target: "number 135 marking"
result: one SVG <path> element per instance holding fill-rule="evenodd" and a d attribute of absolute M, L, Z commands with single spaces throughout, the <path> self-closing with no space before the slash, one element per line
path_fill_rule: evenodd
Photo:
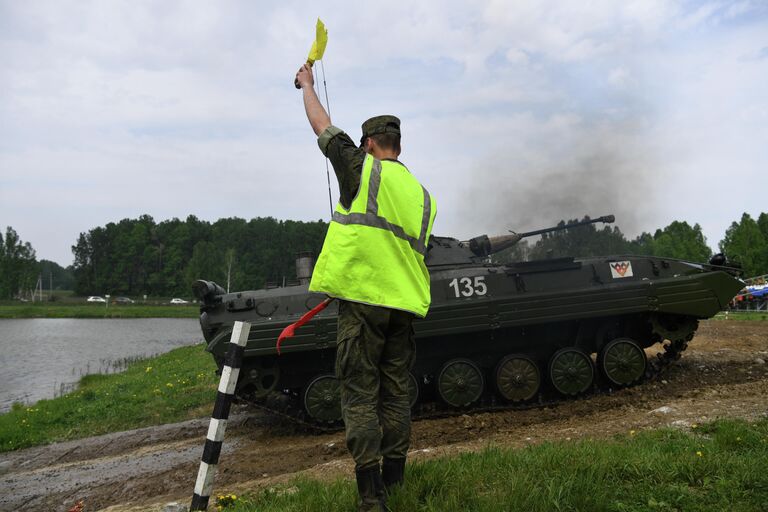
<path fill-rule="evenodd" d="M 474 295 L 481 296 L 485 295 L 488 290 L 484 280 L 485 276 L 477 276 L 473 279 L 469 277 L 454 278 L 448 285 L 453 288 L 456 297 L 469 297 Z"/>

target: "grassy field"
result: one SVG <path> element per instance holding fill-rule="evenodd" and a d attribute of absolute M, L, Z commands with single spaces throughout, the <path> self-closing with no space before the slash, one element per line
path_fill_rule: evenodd
<path fill-rule="evenodd" d="M 394 511 L 466 511 L 489 512 L 516 511 L 568 511 L 657 512 L 764 511 L 768 509 L 768 419 L 756 423 L 722 421 L 699 427 L 690 433 L 667 429 L 620 436 L 608 441 L 596 440 L 546 443 L 517 450 L 490 447 L 481 452 L 408 465 L 405 486 L 392 495 L 388 503 Z M 252 495 L 217 498 L 227 511 L 244 512 L 300 511 L 304 512 L 355 511 L 356 492 L 354 482 L 342 479 L 330 484 L 301 478 L 285 486 L 267 489 Z"/>
<path fill-rule="evenodd" d="M 110 304 L 108 308 L 103 304 L 44 302 L 29 303 L 9 302 L 1 302 L 0 307 L 0 319 L 19 318 L 195 318 L 199 316 L 199 305 L 145 305 L 141 304 L 125 305 L 116 305 Z"/>
<path fill-rule="evenodd" d="M 0 451 L 8 451 L 30 446 L 153 425 L 157 425 L 210 415 L 218 382 L 213 361 L 202 344 L 176 349 L 162 355 L 132 363 L 123 373 L 107 375 L 88 375 L 82 378 L 76 391 L 58 398 L 40 401 L 30 406 L 15 404 L 10 412 L 0 415 Z"/>

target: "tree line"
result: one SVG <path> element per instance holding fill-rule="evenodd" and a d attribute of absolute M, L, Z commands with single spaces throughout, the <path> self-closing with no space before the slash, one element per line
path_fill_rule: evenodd
<path fill-rule="evenodd" d="M 4 234 L 0 232 L 0 299 L 7 299 L 29 295 L 38 283 L 38 279 L 42 280 L 41 287 L 49 291 L 52 285 L 54 290 L 73 290 L 75 280 L 72 266 L 64 268 L 55 262 L 43 259 L 37 260 L 35 251 L 29 242 L 24 242 L 12 227 L 7 226 Z"/>
<path fill-rule="evenodd" d="M 135 296 L 146 294 L 155 296 L 190 295 L 190 284 L 197 279 L 212 280 L 232 290 L 252 289 L 262 287 L 269 281 L 291 280 L 295 278 L 294 258 L 297 253 L 307 251 L 319 253 L 327 227 L 324 221 L 308 222 L 275 219 L 270 217 L 247 220 L 239 218 L 227 218 L 211 223 L 190 215 L 185 220 L 173 219 L 158 223 L 150 216 L 144 215 L 136 219 L 124 219 L 80 234 L 76 243 L 72 248 L 74 256 L 75 293 L 82 294 L 108 293 Z"/>
<path fill-rule="evenodd" d="M 38 265 L 35 251 L 29 242 L 23 242 L 13 227 L 7 226 L 4 237 L 0 232 L 0 298 L 11 298 L 17 295 L 20 290 L 32 290 L 38 279 L 37 269 Z"/>
<path fill-rule="evenodd" d="M 46 290 L 50 279 L 58 289 L 72 289 L 79 295 L 109 294 L 136 296 L 189 296 L 191 283 L 197 279 L 213 280 L 231 291 L 260 288 L 272 282 L 278 285 L 295 279 L 295 256 L 301 252 L 319 253 L 328 225 L 325 221 L 307 222 L 274 219 L 270 217 L 253 219 L 227 218 L 211 223 L 190 215 L 184 221 L 176 218 L 157 223 L 151 216 L 143 215 L 136 219 L 125 219 L 81 233 L 72 247 L 74 264 L 64 269 L 53 261 L 37 260 L 35 250 L 9 226 L 0 238 L 0 298 L 7 299 L 30 293 L 41 276 Z M 567 256 L 583 257 L 614 254 L 643 254 L 705 262 L 713 255 L 698 224 L 691 225 L 684 221 L 675 221 L 665 227 L 629 240 L 617 226 L 588 225 L 547 234 L 534 242 L 526 240 L 494 256 L 496 262 L 520 261 Z M 761 213 L 756 220 L 746 213 L 727 228 L 719 248 L 731 262 L 742 266 L 746 276 L 768 274 L 768 213 Z M 560 227 L 574 221 L 562 220 Z"/>

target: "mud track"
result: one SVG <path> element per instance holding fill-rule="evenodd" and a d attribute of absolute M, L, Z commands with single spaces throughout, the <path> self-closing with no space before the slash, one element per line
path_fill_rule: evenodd
<path fill-rule="evenodd" d="M 608 437 L 614 434 L 666 426 L 689 428 L 691 424 L 726 417 L 754 419 L 768 414 L 768 322 L 708 321 L 701 324 L 699 331 L 681 360 L 658 381 L 613 393 L 568 402 L 551 408 L 469 415 L 421 421 L 414 423 L 411 460 L 481 449 L 490 443 L 513 447 L 549 440 Z M 207 418 L 176 424 L 135 430 L 19 451 L 0 455 L 0 481 L 4 490 L 0 495 L 0 511 L 65 511 L 82 498 L 88 511 L 103 510 L 114 512 L 158 510 L 168 501 L 190 502 L 208 422 Z M 303 472 L 319 479 L 352 475 L 352 463 L 346 452 L 342 433 L 313 435 L 240 408 L 231 419 L 215 482 L 215 493 L 236 492 L 282 483 Z"/>

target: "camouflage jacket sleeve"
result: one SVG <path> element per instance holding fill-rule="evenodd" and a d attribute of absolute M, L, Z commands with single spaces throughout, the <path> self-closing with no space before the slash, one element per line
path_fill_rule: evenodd
<path fill-rule="evenodd" d="M 345 208 L 349 208 L 358 190 L 360 183 L 363 163 L 365 158 L 365 152 L 357 146 L 345 132 L 332 125 L 321 133 L 318 139 L 318 144 L 322 152 L 332 163 L 339 185 L 341 203 Z"/>

